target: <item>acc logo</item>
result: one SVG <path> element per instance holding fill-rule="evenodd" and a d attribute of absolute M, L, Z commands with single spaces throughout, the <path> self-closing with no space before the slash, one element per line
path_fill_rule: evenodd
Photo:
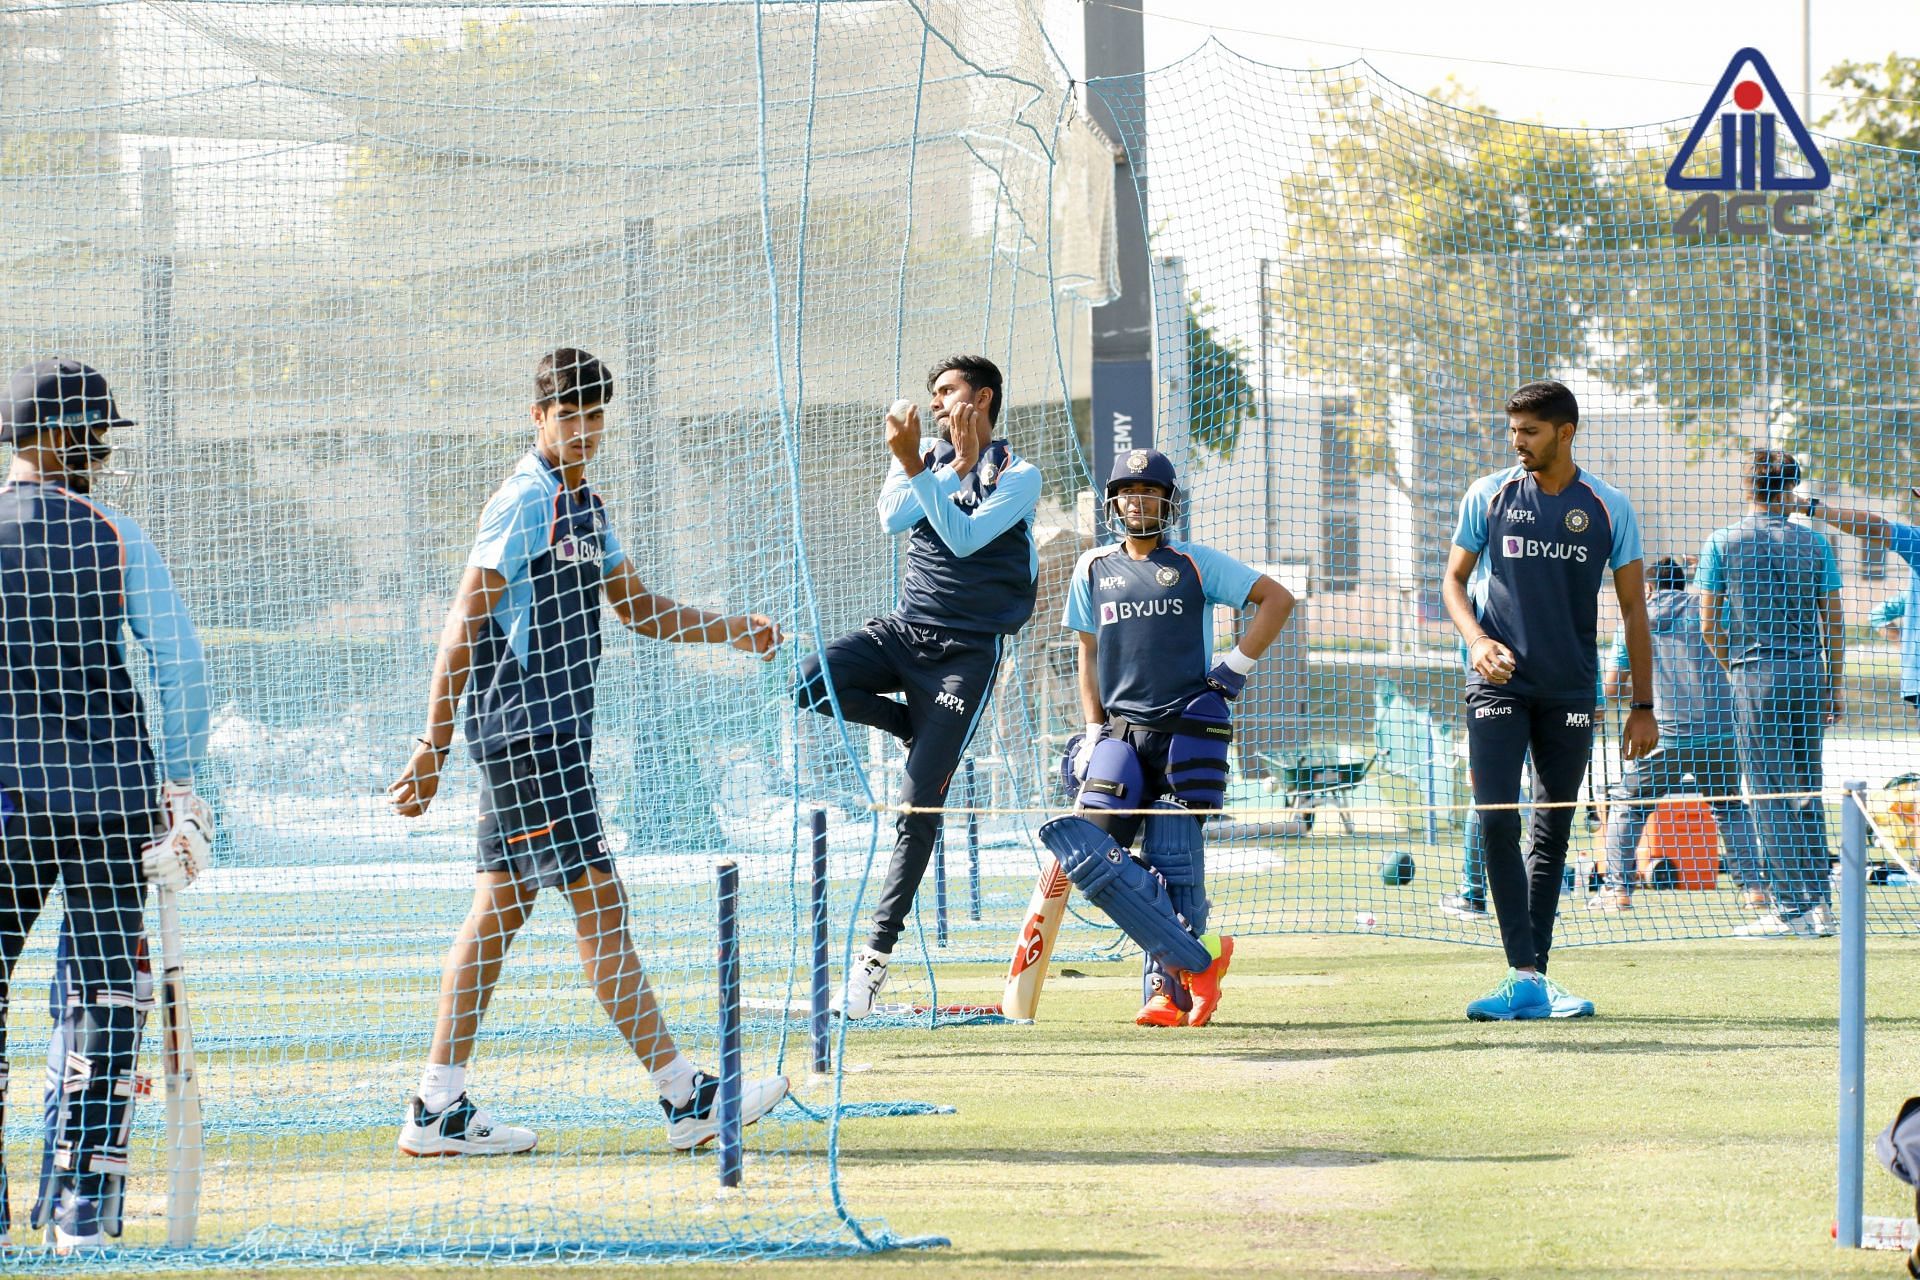
<path fill-rule="evenodd" d="M 1576 508 L 1568 511 L 1564 518 L 1565 528 L 1570 532 L 1577 534 L 1584 532 L 1589 527 L 1590 517 L 1585 510 Z"/>
<path fill-rule="evenodd" d="M 1591 727 L 1591 713 L 1583 712 L 1567 712 L 1565 722 L 1565 727 Z"/>
<path fill-rule="evenodd" d="M 1179 579 L 1179 573 L 1170 566 L 1162 566 L 1156 569 L 1155 580 L 1160 586 L 1167 587 L 1175 585 Z"/>
<path fill-rule="evenodd" d="M 1135 451 L 1128 456 L 1126 464 L 1129 470 L 1136 473 L 1145 471 L 1149 464 L 1148 455 L 1142 451 Z"/>
<path fill-rule="evenodd" d="M 1675 234 L 1766 236 L 1770 230 L 1787 235 L 1815 235 L 1820 229 L 1806 218 L 1813 211 L 1814 193 L 1831 186 L 1830 169 L 1765 59 L 1756 48 L 1743 48 L 1735 54 L 1667 171 L 1666 184 L 1671 191 L 1701 191 L 1674 223 Z M 1719 172 L 1689 177 L 1684 170 L 1716 117 L 1719 125 Z M 1783 123 L 1808 172 L 1804 175 L 1780 172 L 1777 165 L 1778 125 Z M 1762 192 L 1794 192 L 1771 201 Z M 1736 193 L 1722 201 L 1721 193 Z"/>

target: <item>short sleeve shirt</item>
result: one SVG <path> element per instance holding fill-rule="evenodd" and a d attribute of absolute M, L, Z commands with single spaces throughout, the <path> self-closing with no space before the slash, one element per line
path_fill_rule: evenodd
<path fill-rule="evenodd" d="M 1211 604 L 1243 608 L 1261 574 L 1234 558 L 1204 545 L 1166 541 L 1143 560 L 1133 560 L 1121 542 L 1086 552 L 1076 564 L 1063 618 L 1066 627 L 1096 636 L 1101 703 L 1108 714 L 1150 727 L 1174 719 L 1206 686 L 1206 675 L 1213 662 Z"/>
<path fill-rule="evenodd" d="M 468 565 L 500 573 L 506 584 L 473 648 L 466 702 L 466 736 L 476 757 L 500 755 L 516 741 L 536 737 L 590 737 L 595 683 L 601 650 L 600 602 L 605 573 L 626 559 L 599 497 L 586 487 L 567 493 L 554 470 L 536 451 L 528 455 L 484 507 Z"/>
<path fill-rule="evenodd" d="M 1695 581 L 1701 592 L 1718 596 L 1719 620 L 1727 641 L 1730 666 L 1765 658 L 1819 659 L 1825 652 L 1825 598 L 1842 587 L 1837 559 L 1829 541 L 1821 533 L 1778 514 L 1751 514 L 1711 535 L 1702 550 Z"/>
<path fill-rule="evenodd" d="M 1608 570 L 1616 570 L 1643 558 L 1635 510 L 1624 494 L 1582 469 L 1557 495 L 1545 492 L 1532 474 L 1517 466 L 1479 479 L 1463 497 L 1452 542 L 1480 557 L 1475 569 L 1484 590 L 1469 593 L 1482 629 L 1515 653 L 1515 672 L 1503 691 L 1525 697 L 1591 702 L 1598 682 L 1598 595 Z M 1469 683 L 1486 683 L 1476 672 Z"/>

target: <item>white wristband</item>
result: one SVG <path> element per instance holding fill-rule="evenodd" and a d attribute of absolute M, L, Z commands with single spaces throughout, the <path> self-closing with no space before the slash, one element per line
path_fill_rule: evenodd
<path fill-rule="evenodd" d="M 1244 676 L 1250 673 L 1257 664 L 1257 659 L 1247 656 L 1236 646 L 1227 653 L 1222 661 L 1237 674 Z"/>

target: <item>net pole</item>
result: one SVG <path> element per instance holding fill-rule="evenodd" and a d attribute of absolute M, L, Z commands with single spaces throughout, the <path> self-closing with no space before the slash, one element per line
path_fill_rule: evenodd
<path fill-rule="evenodd" d="M 1865 786 L 1859 779 L 1846 782 L 1842 822 L 1840 902 L 1840 975 L 1838 1121 L 1838 1167 L 1835 1240 L 1839 1248 L 1858 1248 L 1861 1242 L 1863 1218 L 1866 871 Z"/>
<path fill-rule="evenodd" d="M 979 840 L 979 816 L 974 810 L 978 808 L 977 776 L 974 758 L 968 756 L 964 763 L 965 792 L 969 810 L 966 821 L 966 835 L 968 862 L 969 918 L 974 922 L 980 921 L 982 916 L 982 899 Z"/>
<path fill-rule="evenodd" d="M 810 1021 L 811 1069 L 817 1075 L 827 1074 L 831 1068 L 829 1001 L 829 953 L 827 895 L 827 843 L 825 810 L 815 808 L 811 815 L 810 919 L 812 952 Z"/>
<path fill-rule="evenodd" d="M 718 1173 L 722 1188 L 738 1188 L 742 1180 L 743 1152 L 741 1114 L 742 1086 L 742 1033 L 740 999 L 741 974 L 738 929 L 739 872 L 737 862 L 727 859 L 718 862 L 718 934 L 720 1073 L 718 1104 Z"/>
<path fill-rule="evenodd" d="M 936 909 L 936 943 L 944 948 L 948 943 L 948 891 L 946 869 L 944 823 L 942 829 L 936 836 L 933 851 Z"/>

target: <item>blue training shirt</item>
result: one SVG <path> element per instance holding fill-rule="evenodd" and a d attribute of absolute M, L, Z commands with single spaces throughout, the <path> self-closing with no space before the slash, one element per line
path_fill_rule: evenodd
<path fill-rule="evenodd" d="M 25 811 L 85 817 L 139 816 L 157 809 L 158 792 L 144 706 L 132 682 L 124 636 L 129 632 L 144 651 L 161 705 L 162 761 L 167 780 L 189 784 L 205 755 L 210 717 L 203 650 L 184 603 L 156 547 L 138 523 L 109 504 L 53 483 L 27 481 L 0 485 L 0 790 Z"/>
<path fill-rule="evenodd" d="M 896 459 L 891 465 L 877 505 L 887 534 L 910 533 L 897 616 L 906 622 L 991 634 L 1014 634 L 1030 619 L 1037 599 L 1038 557 L 1031 530 L 1043 483 L 1040 471 L 1013 452 L 1004 440 L 991 441 L 967 476 L 959 477 L 951 464 L 956 451 L 942 440 L 923 456 L 923 470 L 910 479 Z"/>
<path fill-rule="evenodd" d="M 1909 585 L 1902 617 L 1920 619 L 1920 527 L 1891 521 L 1890 549 L 1907 561 L 1910 569 Z M 1902 698 L 1920 701 L 1920 625 L 1902 625 L 1900 658 Z"/>
<path fill-rule="evenodd" d="M 1701 591 L 1719 596 L 1720 623 L 1727 641 L 1730 666 L 1762 658 L 1821 659 L 1825 652 L 1825 600 L 1843 586 L 1838 563 L 1830 541 L 1821 533 L 1778 514 L 1750 514 L 1712 534 L 1702 550 L 1695 580 Z"/>
<path fill-rule="evenodd" d="M 1653 659 L 1653 694 L 1661 744 L 1678 749 L 1734 735 L 1732 687 L 1724 670 L 1707 645 L 1700 626 L 1697 595 L 1684 590 L 1662 590 L 1649 596 L 1648 613 Z M 1623 633 L 1615 637 L 1610 664 L 1617 671 L 1630 671 L 1630 660 Z"/>
<path fill-rule="evenodd" d="M 1641 540 L 1633 507 L 1623 493 L 1580 468 L 1562 492 L 1548 495 L 1523 467 L 1516 466 L 1476 480 L 1462 499 L 1453 544 L 1481 556 L 1476 568 L 1485 565 L 1484 597 L 1468 592 L 1481 627 L 1515 654 L 1515 672 L 1506 685 L 1492 687 L 1520 696 L 1590 702 L 1598 681 L 1597 598 L 1607 569 L 1617 570 L 1642 558 Z M 1475 672 L 1468 677 L 1471 684 L 1489 684 Z"/>
<path fill-rule="evenodd" d="M 601 642 L 601 602 L 604 574 L 626 558 L 598 495 L 585 485 L 571 493 L 563 490 L 559 473 L 536 451 L 530 452 L 485 505 L 468 565 L 498 572 L 507 582 L 473 647 L 466 697 L 465 733 L 475 759 L 499 755 L 517 741 L 539 737 L 590 737 Z"/>
<path fill-rule="evenodd" d="M 1210 604 L 1244 608 L 1260 573 L 1211 547 L 1174 541 L 1161 543 L 1145 560 L 1134 560 L 1121 542 L 1084 552 L 1075 566 L 1063 616 L 1065 627 L 1095 636 L 1101 703 L 1107 714 L 1151 727 L 1177 717 L 1194 697 L 1205 690 L 1213 652 Z"/>

